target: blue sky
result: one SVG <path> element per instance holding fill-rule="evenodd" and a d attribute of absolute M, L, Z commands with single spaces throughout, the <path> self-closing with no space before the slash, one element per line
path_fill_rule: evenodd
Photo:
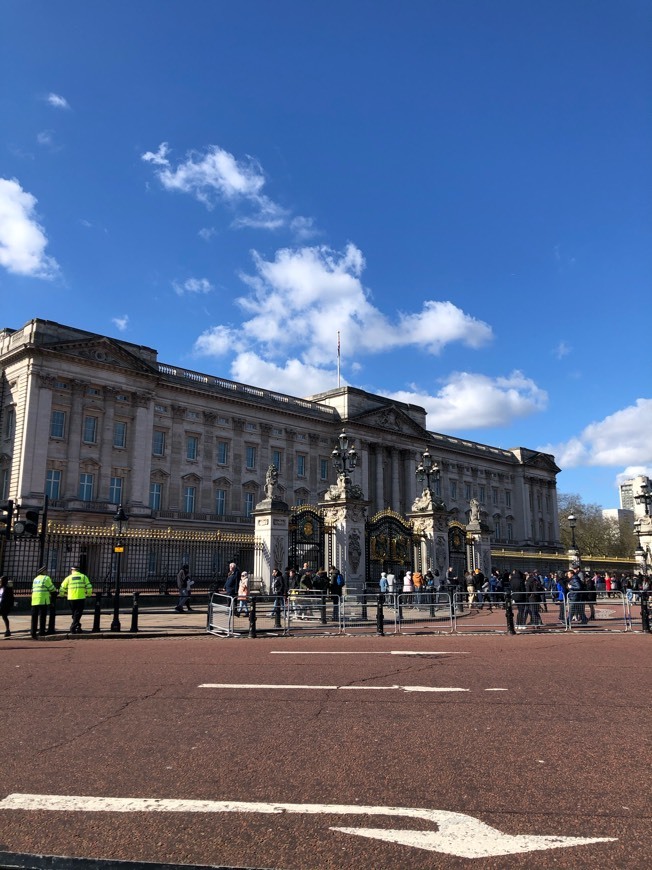
<path fill-rule="evenodd" d="M 652 4 L 643 0 L 429 0 L 341 2 L 178 0 L 4 0 L 0 49 L 0 326 L 17 328 L 37 316 L 156 348 L 161 361 L 303 396 L 337 386 L 337 332 L 341 332 L 342 382 L 426 406 L 430 429 L 502 447 L 524 446 L 553 452 L 561 468 L 559 490 L 608 507 L 616 506 L 619 476 L 652 471 L 652 420 L 650 318 L 652 137 Z"/>

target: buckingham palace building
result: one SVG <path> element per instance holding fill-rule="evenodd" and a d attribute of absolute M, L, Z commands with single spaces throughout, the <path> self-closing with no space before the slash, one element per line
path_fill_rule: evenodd
<path fill-rule="evenodd" d="M 23 510 L 42 507 L 47 496 L 48 518 L 60 524 L 95 526 L 109 525 L 121 504 L 132 523 L 143 528 L 190 528 L 200 530 L 253 530 L 253 511 L 264 496 L 265 477 L 270 464 L 278 469 L 278 493 L 289 506 L 320 504 L 337 475 L 330 455 L 342 430 L 355 445 L 359 460 L 350 477 L 362 489 L 368 517 L 388 509 L 406 516 L 421 490 L 415 471 L 426 448 L 440 468 L 433 488 L 452 519 L 467 523 L 471 498 L 478 501 L 482 520 L 491 531 L 491 545 L 507 549 L 552 552 L 560 549 L 555 475 L 560 471 L 551 455 L 521 447 L 504 449 L 428 431 L 425 409 L 347 386 L 300 398 L 159 362 L 155 349 L 36 318 L 20 328 L 0 330 L 0 501 L 11 500 Z"/>

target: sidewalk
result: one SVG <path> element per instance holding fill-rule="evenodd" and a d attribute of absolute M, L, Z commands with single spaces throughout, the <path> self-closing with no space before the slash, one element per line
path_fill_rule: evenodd
<path fill-rule="evenodd" d="M 121 632 L 111 632 L 110 627 L 113 620 L 113 610 L 110 606 L 101 608 L 100 632 L 93 632 L 94 610 L 92 603 L 86 607 L 81 623 L 83 631 L 81 635 L 71 635 L 69 631 L 70 625 L 70 615 L 64 610 L 57 609 L 55 628 L 55 634 L 38 637 L 39 643 L 71 638 L 95 638 L 179 636 L 192 636 L 206 633 L 207 617 L 207 605 L 203 604 L 193 607 L 193 611 L 180 613 L 175 610 L 173 605 L 177 599 L 171 598 L 171 606 L 141 607 L 138 613 L 138 633 L 131 633 L 132 615 L 131 607 L 121 608 L 119 616 L 121 627 Z M 0 650 L 2 641 L 21 639 L 32 640 L 30 636 L 31 624 L 31 613 L 14 610 L 9 617 L 11 633 L 11 638 L 4 638 L 4 626 L 0 625 Z"/>

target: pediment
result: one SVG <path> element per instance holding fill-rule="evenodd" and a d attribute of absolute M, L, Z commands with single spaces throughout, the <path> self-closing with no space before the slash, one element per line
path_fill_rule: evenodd
<path fill-rule="evenodd" d="M 535 468 L 547 471 L 555 474 L 560 472 L 561 470 L 556 464 L 552 455 L 543 453 L 536 453 L 524 460 L 524 465 L 530 468 Z"/>
<path fill-rule="evenodd" d="M 86 340 L 77 340 L 55 343 L 47 345 L 47 351 L 78 358 L 94 364 L 113 366 L 151 375 L 157 374 L 157 370 L 118 342 L 108 337 L 99 336 Z"/>
<path fill-rule="evenodd" d="M 400 408 L 390 404 L 386 406 L 367 411 L 355 417 L 349 418 L 351 422 L 360 423 L 388 432 L 392 432 L 415 436 L 429 441 L 428 434 L 426 430 L 418 424 L 406 413 Z"/>

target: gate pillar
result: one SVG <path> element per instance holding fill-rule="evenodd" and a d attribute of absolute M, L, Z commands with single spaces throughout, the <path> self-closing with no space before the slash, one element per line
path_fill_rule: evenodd
<path fill-rule="evenodd" d="M 470 571 L 478 567 L 487 578 L 491 573 L 491 528 L 480 519 L 480 506 L 478 500 L 474 498 L 470 502 L 470 519 L 466 526 L 467 536 L 467 541 L 470 541 Z"/>
<path fill-rule="evenodd" d="M 365 526 L 367 501 L 363 498 L 361 487 L 351 483 L 345 475 L 341 474 L 338 478 L 338 483 L 331 486 L 325 496 L 325 501 L 320 504 L 331 538 L 329 550 L 333 555 L 333 562 L 344 578 L 348 595 L 363 593 L 365 589 L 366 567 Z"/>
<path fill-rule="evenodd" d="M 430 570 L 444 581 L 447 576 L 448 570 L 450 564 L 448 542 L 448 514 L 444 504 L 436 502 L 423 510 L 414 510 L 408 515 L 412 522 L 415 533 L 420 536 L 421 560 L 423 567 L 423 573 Z"/>
<path fill-rule="evenodd" d="M 261 578 L 263 594 L 271 592 L 271 572 L 276 568 L 283 572 L 287 566 L 288 550 L 289 506 L 277 496 L 276 487 L 278 476 L 275 466 L 270 465 L 266 475 L 265 498 L 255 506 L 253 513 L 255 520 L 255 535 L 263 545 L 255 550 L 254 578 Z"/>

